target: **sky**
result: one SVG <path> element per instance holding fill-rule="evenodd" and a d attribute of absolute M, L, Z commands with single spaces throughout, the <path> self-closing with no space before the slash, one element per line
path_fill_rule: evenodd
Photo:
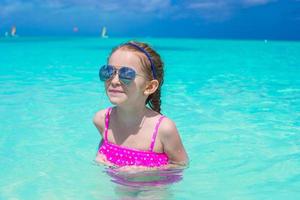
<path fill-rule="evenodd" d="M 111 37 L 184 37 L 199 38 L 222 39 L 265 39 L 288 40 L 300 40 L 300 0 L 122 0 L 29 0 L 0 0 L 0 36 L 10 31 L 12 26 L 17 26 L 17 35 L 22 36 L 99 36 L 104 25 L 107 29 L 107 34 Z"/>

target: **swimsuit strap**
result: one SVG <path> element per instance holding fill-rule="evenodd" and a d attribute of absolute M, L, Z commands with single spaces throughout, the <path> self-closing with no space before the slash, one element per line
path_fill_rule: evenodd
<path fill-rule="evenodd" d="M 151 141 L 150 149 L 149 149 L 152 153 L 153 150 L 156 139 L 156 138 L 158 131 L 159 126 L 161 122 L 165 116 L 162 115 L 157 122 L 155 127 Z"/>
<path fill-rule="evenodd" d="M 112 108 L 113 107 L 111 107 L 107 109 L 105 116 L 105 124 L 104 139 L 106 141 L 108 141 L 107 132 L 108 134 L 109 123 L 110 119 L 110 115 Z"/>

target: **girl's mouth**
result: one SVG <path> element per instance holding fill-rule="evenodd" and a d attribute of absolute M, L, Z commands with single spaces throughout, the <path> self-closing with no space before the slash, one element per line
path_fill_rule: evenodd
<path fill-rule="evenodd" d="M 111 93 L 124 93 L 124 91 L 115 89 L 109 89 L 108 92 Z"/>

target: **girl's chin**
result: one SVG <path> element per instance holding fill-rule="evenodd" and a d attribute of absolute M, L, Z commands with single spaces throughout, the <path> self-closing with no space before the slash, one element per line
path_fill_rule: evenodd
<path fill-rule="evenodd" d="M 110 102 L 115 105 L 122 105 L 120 104 L 124 103 L 125 99 L 113 97 L 109 97 Z"/>

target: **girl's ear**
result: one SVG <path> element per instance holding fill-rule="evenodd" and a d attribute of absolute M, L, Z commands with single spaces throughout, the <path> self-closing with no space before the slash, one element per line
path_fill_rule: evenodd
<path fill-rule="evenodd" d="M 144 95 L 145 95 L 147 96 L 152 94 L 156 91 L 159 86 L 159 82 L 156 80 L 150 80 L 152 81 L 148 82 L 144 91 Z"/>

